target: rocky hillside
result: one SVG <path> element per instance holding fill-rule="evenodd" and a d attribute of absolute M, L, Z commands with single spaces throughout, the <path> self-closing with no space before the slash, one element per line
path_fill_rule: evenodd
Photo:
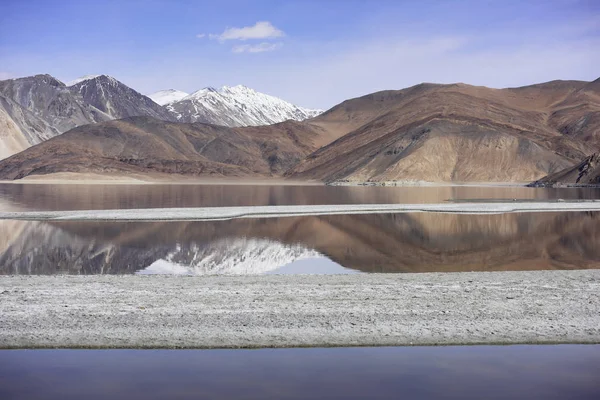
<path fill-rule="evenodd" d="M 318 128 L 291 121 L 259 128 L 234 128 L 196 123 L 192 124 L 173 123 L 148 117 L 133 117 L 125 119 L 78 127 L 1 161 L 0 166 L 0 179 L 18 179 L 33 175 L 45 175 L 64 172 L 107 174 L 111 175 L 156 177 L 168 174 L 194 176 L 232 177 L 253 176 L 280 176 L 315 149 L 314 140 L 319 134 Z"/>
<path fill-rule="evenodd" d="M 568 168 L 547 176 L 530 184 L 530 186 L 575 186 L 600 185 L 600 153 L 595 153 L 586 158 L 580 163 Z"/>

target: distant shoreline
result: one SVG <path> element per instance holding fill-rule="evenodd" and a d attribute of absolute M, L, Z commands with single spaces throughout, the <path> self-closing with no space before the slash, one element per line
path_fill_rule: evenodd
<path fill-rule="evenodd" d="M 438 182 L 413 180 L 379 181 L 351 181 L 343 180 L 326 182 L 318 180 L 307 180 L 289 179 L 277 177 L 204 177 L 162 174 L 154 176 L 136 175 L 119 175 L 84 173 L 54 173 L 46 175 L 30 175 L 22 179 L 10 180 L 0 180 L 0 184 L 33 184 L 72 185 L 245 185 L 268 186 L 335 186 L 358 187 L 500 187 L 555 188 L 600 188 L 600 185 L 586 184 L 549 183 L 545 184 L 527 181 L 521 182 Z"/>
<path fill-rule="evenodd" d="M 366 181 L 362 182 L 356 181 L 334 181 L 330 182 L 326 182 L 325 185 L 330 186 L 362 186 L 385 187 L 446 187 L 450 186 L 465 187 L 527 187 L 530 182 L 441 182 L 419 181 L 384 181 L 380 182 Z"/>
<path fill-rule="evenodd" d="M 491 272 L 397 274 L 325 275 L 276 275 L 229 277 L 121 276 L 0 276 L 0 348 L 229 348 L 500 344 L 545 343 L 600 343 L 600 270 L 574 270 L 567 271 Z"/>

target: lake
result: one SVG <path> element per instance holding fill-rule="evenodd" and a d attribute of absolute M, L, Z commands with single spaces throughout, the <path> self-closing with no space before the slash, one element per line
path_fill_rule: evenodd
<path fill-rule="evenodd" d="M 549 213 L 483 215 L 411 213 L 401 214 L 348 215 L 242 219 L 225 221 L 147 222 L 82 222 L 0 221 L 0 274 L 130 274 L 227 275 L 305 273 L 316 274 L 482 271 L 598 268 L 600 264 L 600 214 L 592 212 Z M 526 200 L 587 199 L 600 198 L 600 189 L 564 188 L 556 189 L 512 187 L 372 187 L 209 185 L 22 185 L 0 184 L 0 207 L 6 210 L 63 210 L 211 206 L 379 203 L 425 203 L 479 199 L 517 199 Z"/>
<path fill-rule="evenodd" d="M 125 398 L 130 399 L 230 399 L 519 399 L 600 399 L 600 345 L 517 345 L 509 346 L 316 348 L 240 350 L 0 350 L 0 399 L 52 400 Z"/>
<path fill-rule="evenodd" d="M 248 206 L 275 205 L 344 204 L 407 203 L 437 203 L 450 200 L 473 199 L 519 199 L 524 200 L 583 199 L 600 199 L 600 188 L 531 188 L 514 186 L 498 187 L 454 186 L 424 187 L 374 187 L 352 186 L 234 185 L 166 185 L 154 184 L 130 185 L 126 184 L 102 185 L 4 184 L 0 184 L 0 209 L 6 210 L 16 208 L 31 210 L 73 210 L 184 207 Z"/>

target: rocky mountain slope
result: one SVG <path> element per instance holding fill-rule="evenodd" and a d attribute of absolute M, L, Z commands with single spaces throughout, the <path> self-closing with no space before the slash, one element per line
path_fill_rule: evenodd
<path fill-rule="evenodd" d="M 7 156 L 48 139 L 61 133 L 80 125 L 110 120 L 112 118 L 100 110 L 84 102 L 82 98 L 72 91 L 61 82 L 49 75 L 37 75 L 32 77 L 0 81 L 0 110 L 6 122 L 0 133 L 0 148 L 3 156 Z"/>
<path fill-rule="evenodd" d="M 532 183 L 530 186 L 575 186 L 600 185 L 600 153 L 594 153 L 576 165 L 547 176 Z"/>
<path fill-rule="evenodd" d="M 173 116 L 170 112 L 147 97 L 123 84 L 114 78 L 106 75 L 102 75 L 91 78 L 81 80 L 69 88 L 70 91 L 81 96 L 84 102 L 100 110 L 111 117 L 111 119 L 120 119 L 135 116 L 147 116 L 164 120 L 172 120 Z"/>
<path fill-rule="evenodd" d="M 298 162 L 308 154 L 316 149 L 313 138 L 318 137 L 318 128 L 291 121 L 259 128 L 234 128 L 196 123 L 186 124 L 163 121 L 148 117 L 132 117 L 124 119 L 78 127 L 1 161 L 0 166 L 0 178 L 5 179 L 17 179 L 33 175 L 44 175 L 63 172 L 88 173 L 99 173 L 124 176 L 162 176 L 166 174 L 221 177 L 226 176 L 279 176 Z"/>
<path fill-rule="evenodd" d="M 299 107 L 278 98 L 261 93 L 242 85 L 232 87 L 224 86 L 220 89 L 204 88 L 189 95 L 178 101 L 170 102 L 166 107 L 182 122 L 200 122 L 233 127 L 242 126 L 251 126 L 268 125 L 289 120 L 300 121 L 311 118 L 321 113 L 323 110 L 315 110 Z"/>
<path fill-rule="evenodd" d="M 345 180 L 361 182 L 368 181 L 452 181 L 457 182 L 480 181 L 530 181 L 571 166 L 589 154 L 590 148 L 600 148 L 600 138 L 597 132 L 600 112 L 600 100 L 597 82 L 567 81 L 555 81 L 521 88 L 495 89 L 459 84 L 446 85 L 422 84 L 399 91 L 385 91 L 346 101 L 309 122 L 326 130 L 335 141 L 316 151 L 287 173 L 289 177 L 319 179 L 327 181 Z"/>

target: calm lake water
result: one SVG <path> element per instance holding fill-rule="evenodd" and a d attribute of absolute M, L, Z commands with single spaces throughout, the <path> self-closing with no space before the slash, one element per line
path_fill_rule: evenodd
<path fill-rule="evenodd" d="M 435 203 L 459 199 L 522 199 L 526 200 L 581 199 L 600 199 L 600 189 L 584 188 L 559 188 L 493 187 L 368 187 L 328 186 L 208 185 L 67 185 L 37 184 L 0 184 L 0 211 L 17 207 L 30 210 L 61 210 L 106 209 L 181 207 L 239 206 L 331 204 L 418 203 Z"/>
<path fill-rule="evenodd" d="M 344 348 L 272 349 L 250 350 L 0 350 L 0 399 L 54 400 L 85 399 L 294 399 L 572 399 L 600 399 L 600 346 L 596 345 L 511 346 Z"/>
<path fill-rule="evenodd" d="M 70 222 L 0 221 L 0 274 L 169 274 L 192 275 L 217 274 L 322 273 L 328 274 L 382 272 L 387 273 L 600 268 L 600 213 L 573 212 L 569 213 L 530 213 L 494 215 L 429 214 L 425 213 L 403 214 L 317 216 L 201 222 Z M 26 209 L 33 210 L 211 206 L 224 205 L 331 204 L 354 203 L 416 203 L 474 199 L 600 199 L 599 189 L 555 189 L 508 187 L 415 187 L 397 188 L 383 187 L 135 185 L 0 185 L 0 206 L 4 209 Z"/>

